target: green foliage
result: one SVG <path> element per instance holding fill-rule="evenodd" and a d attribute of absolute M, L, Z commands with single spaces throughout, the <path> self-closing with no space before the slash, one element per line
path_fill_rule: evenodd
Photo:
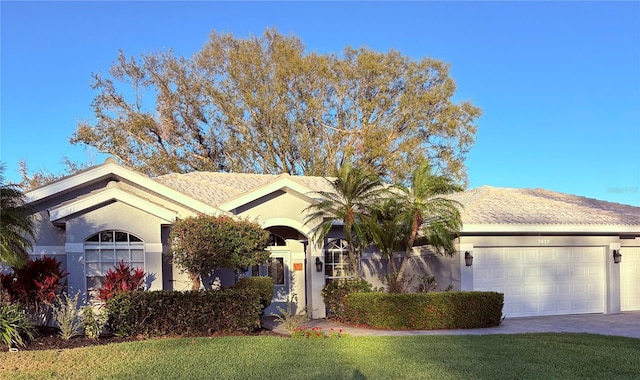
<path fill-rule="evenodd" d="M 308 213 L 305 218 L 305 224 L 312 224 L 312 239 L 317 243 L 323 243 L 326 236 L 337 222 L 342 223 L 344 238 L 348 244 L 349 261 L 351 268 L 357 268 L 357 261 L 359 254 L 367 244 L 369 235 L 366 219 L 383 196 L 387 194 L 379 176 L 372 172 L 348 165 L 344 165 L 339 170 L 335 179 L 327 179 L 333 191 L 320 191 L 316 193 L 319 200 L 305 209 Z"/>
<path fill-rule="evenodd" d="M 75 296 L 71 297 L 65 293 L 58 295 L 56 301 L 52 306 L 53 312 L 53 316 L 60 330 L 60 334 L 63 340 L 68 340 L 77 334 L 81 326 L 81 322 L 78 317 L 78 301 L 80 292 L 77 292 Z"/>
<path fill-rule="evenodd" d="M 240 278 L 237 282 L 234 287 L 240 289 L 254 289 L 259 293 L 261 302 L 264 310 L 271 304 L 273 298 L 274 292 L 274 285 L 273 278 L 269 276 L 257 276 L 255 277 L 248 277 Z"/>
<path fill-rule="evenodd" d="M 327 306 L 330 312 L 340 321 L 345 321 L 347 318 L 344 307 L 344 298 L 348 295 L 352 293 L 369 292 L 373 291 L 372 285 L 363 279 L 351 279 L 347 280 L 341 280 L 333 281 L 323 287 L 321 292 L 323 297 L 324 302 Z"/>
<path fill-rule="evenodd" d="M 60 268 L 61 263 L 54 258 L 45 256 L 35 260 L 29 259 L 21 268 L 12 268 L 14 273 L 6 274 L 0 274 L 0 282 L 4 292 L 8 297 L 11 302 L 19 302 L 25 305 L 32 319 L 38 324 L 47 325 L 50 317 L 51 305 L 62 291 L 64 287 L 63 281 L 68 274 Z"/>
<path fill-rule="evenodd" d="M 410 178 L 410 187 L 399 183 L 394 186 L 388 197 L 377 203 L 365 221 L 365 225 L 370 241 L 378 248 L 383 257 L 388 260 L 387 275 L 387 284 L 390 292 L 407 292 L 408 279 L 404 277 L 415 243 L 419 238 L 439 255 L 452 256 L 456 253 L 455 240 L 462 226 L 460 210 L 462 206 L 459 202 L 447 198 L 447 195 L 463 190 L 450 176 L 435 174 L 428 162 L 423 162 L 412 171 Z M 394 255 L 404 249 L 404 254 L 398 268 Z"/>
<path fill-rule="evenodd" d="M 24 338 L 31 339 L 34 337 L 35 329 L 26 313 L 21 305 L 17 303 L 9 304 L 0 302 L 0 343 L 4 344 L 10 347 L 14 345 L 19 345 L 24 346 L 25 342 Z"/>
<path fill-rule="evenodd" d="M 95 312 L 92 306 L 85 306 L 82 310 L 82 326 L 84 330 L 87 337 L 91 339 L 97 339 L 103 331 L 108 317 L 108 313 L 103 311 Z"/>
<path fill-rule="evenodd" d="M 25 200 L 23 192 L 17 185 L 5 183 L 4 174 L 4 164 L 0 163 L 0 264 L 4 264 L 9 266 L 18 268 L 25 264 L 28 258 L 28 250 L 32 248 L 32 243 L 31 239 L 35 239 L 33 222 L 30 216 L 32 210 L 25 205 Z"/>
<path fill-rule="evenodd" d="M 122 50 L 107 74 L 94 74 L 92 87 L 98 92 L 92 104 L 94 123 L 80 122 L 70 141 L 75 144 L 85 144 L 116 157 L 126 165 L 153 176 L 172 172 L 215 171 L 329 175 L 336 168 L 346 163 L 379 173 L 390 180 L 402 180 L 418 162 L 427 159 L 444 172 L 462 181 L 466 178 L 465 157 L 473 143 L 480 110 L 467 101 L 454 101 L 456 86 L 447 63 L 431 58 L 414 59 L 393 50 L 383 53 L 366 48 L 345 48 L 341 54 L 308 52 L 299 38 L 267 29 L 261 37 L 237 38 L 230 34 L 213 32 L 201 50 L 190 57 L 179 57 L 170 52 L 159 52 L 128 58 Z"/>
<path fill-rule="evenodd" d="M 172 228 L 169 239 L 171 246 L 170 251 L 176 264 L 188 272 L 193 283 L 192 291 L 199 289 L 201 277 L 206 276 L 217 268 L 229 268 L 238 270 L 248 266 L 266 262 L 270 254 L 266 249 L 269 243 L 269 233 L 263 230 L 259 224 L 243 219 L 236 220 L 226 216 L 210 216 L 201 214 L 195 217 L 190 217 L 176 221 Z"/>
<path fill-rule="evenodd" d="M 286 309 L 276 305 L 276 308 L 280 314 L 272 313 L 271 315 L 275 317 L 280 322 L 282 326 L 287 332 L 292 333 L 299 328 L 305 323 L 309 321 L 309 317 L 307 315 L 306 309 L 304 309 L 299 312 L 297 310 L 298 299 L 297 294 L 293 293 L 288 297 Z"/>
<path fill-rule="evenodd" d="M 99 290 L 99 299 L 105 302 L 117 294 L 123 292 L 143 289 L 144 282 L 143 282 L 146 275 L 142 268 L 133 268 L 128 264 L 126 264 L 121 260 L 115 268 L 110 268 L 105 276 L 103 285 Z"/>
<path fill-rule="evenodd" d="M 259 292 L 249 289 L 236 289 L 230 288 L 216 291 L 197 291 L 177 292 L 171 291 L 127 292 L 118 294 L 107 302 L 108 318 L 107 326 L 114 333 L 121 336 L 128 336 L 141 334 L 147 336 L 158 336 L 206 333 L 210 334 L 219 331 L 241 331 L 248 332 L 257 329 L 260 325 L 260 314 L 262 309 Z"/>
<path fill-rule="evenodd" d="M 495 292 L 446 292 L 403 294 L 381 293 L 353 293 L 343 299 L 345 318 L 348 322 L 386 329 L 413 329 L 418 330 L 479 328 L 495 326 L 501 324 L 504 294 Z"/>

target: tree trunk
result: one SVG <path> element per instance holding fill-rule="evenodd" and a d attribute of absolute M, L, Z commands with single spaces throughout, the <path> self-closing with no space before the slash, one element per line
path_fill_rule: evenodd
<path fill-rule="evenodd" d="M 193 273 L 189 273 L 190 278 L 192 282 L 192 286 L 191 290 L 199 290 L 201 286 L 200 275 L 198 274 Z"/>
<path fill-rule="evenodd" d="M 418 230 L 419 229 L 418 218 L 416 217 L 413 221 L 412 226 L 411 233 L 407 242 L 407 247 L 406 247 L 404 256 L 401 263 L 400 267 L 396 273 L 397 273 L 395 280 L 399 284 L 403 279 L 404 273 L 408 265 L 409 258 L 413 251 L 413 245 L 417 236 Z"/>

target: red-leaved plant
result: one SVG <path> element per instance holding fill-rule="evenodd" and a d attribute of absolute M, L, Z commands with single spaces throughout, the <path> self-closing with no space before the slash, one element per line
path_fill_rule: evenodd
<path fill-rule="evenodd" d="M 139 268 L 132 268 L 129 264 L 125 264 L 121 261 L 115 268 L 109 269 L 105 277 L 103 286 L 99 290 L 99 299 L 105 302 L 117 294 L 127 291 L 138 290 L 142 290 L 144 279 L 146 275 L 143 269 Z"/>
<path fill-rule="evenodd" d="M 68 274 L 60 268 L 61 263 L 54 258 L 45 256 L 41 258 L 33 260 L 29 259 L 24 266 L 18 269 L 12 267 L 13 273 L 7 274 L 0 274 L 0 284 L 4 294 L 3 298 L 8 298 L 12 302 L 20 302 L 25 306 L 35 323 L 40 324 L 47 325 L 50 318 L 50 309 L 51 305 L 62 291 L 65 285 L 63 281 Z"/>

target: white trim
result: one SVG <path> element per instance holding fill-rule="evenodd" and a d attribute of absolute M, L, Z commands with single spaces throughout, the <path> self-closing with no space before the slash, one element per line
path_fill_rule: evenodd
<path fill-rule="evenodd" d="M 35 245 L 31 250 L 28 255 L 37 256 L 62 256 L 66 255 L 65 246 L 39 246 Z"/>
<path fill-rule="evenodd" d="M 124 179 L 141 187 L 165 197 L 199 212 L 207 214 L 219 215 L 223 213 L 220 209 L 214 207 L 183 194 L 132 170 L 119 165 L 112 159 L 107 159 L 104 164 L 93 167 L 82 172 L 30 191 L 25 194 L 26 203 L 32 203 L 78 187 L 105 179 L 112 175 Z"/>
<path fill-rule="evenodd" d="M 66 243 L 65 245 L 65 249 L 66 253 L 77 253 L 84 254 L 84 243 Z"/>
<path fill-rule="evenodd" d="M 279 190 L 282 190 L 289 193 L 296 193 L 306 198 L 311 202 L 312 198 L 308 195 L 314 191 L 298 183 L 287 177 L 283 178 L 279 178 L 272 182 L 230 200 L 223 202 L 218 206 L 223 210 L 230 211 L 246 204 L 250 202 Z"/>
<path fill-rule="evenodd" d="M 129 205 L 156 216 L 166 221 L 171 222 L 175 221 L 178 212 L 170 210 L 115 187 L 107 187 L 107 188 L 88 194 L 70 202 L 66 202 L 56 207 L 49 209 L 50 221 L 54 222 L 61 219 L 95 206 L 101 204 L 115 200 Z"/>
<path fill-rule="evenodd" d="M 566 233 L 631 233 L 640 234 L 640 226 L 624 225 L 586 225 L 564 224 L 550 224 L 546 225 L 532 224 L 463 224 L 462 233 L 477 233 L 484 232 L 507 233 L 549 232 Z"/>
<path fill-rule="evenodd" d="M 304 235 L 309 239 L 311 235 L 311 228 L 300 222 L 296 220 L 287 218 L 270 218 L 261 222 L 261 227 L 264 229 L 275 226 L 284 226 L 296 229 L 298 231 Z"/>

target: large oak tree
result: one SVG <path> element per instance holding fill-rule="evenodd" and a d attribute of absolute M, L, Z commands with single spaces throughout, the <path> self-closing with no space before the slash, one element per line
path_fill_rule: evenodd
<path fill-rule="evenodd" d="M 244 38 L 213 32 L 201 50 L 191 57 L 179 57 L 168 51 L 127 58 L 122 51 L 107 74 L 93 74 L 93 87 L 98 93 L 92 103 L 94 116 L 91 122 L 80 122 L 70 141 L 75 144 L 86 144 L 113 155 L 125 164 L 150 175 L 199 170 L 326 175 L 347 164 L 374 171 L 390 182 L 403 181 L 418 163 L 427 160 L 441 173 L 452 176 L 462 183 L 466 180 L 465 157 L 473 143 L 480 110 L 467 101 L 453 102 L 456 86 L 449 74 L 449 65 L 433 58 L 413 59 L 393 50 L 383 53 L 366 48 L 345 48 L 340 54 L 308 52 L 299 38 L 268 29 L 263 35 Z"/>

